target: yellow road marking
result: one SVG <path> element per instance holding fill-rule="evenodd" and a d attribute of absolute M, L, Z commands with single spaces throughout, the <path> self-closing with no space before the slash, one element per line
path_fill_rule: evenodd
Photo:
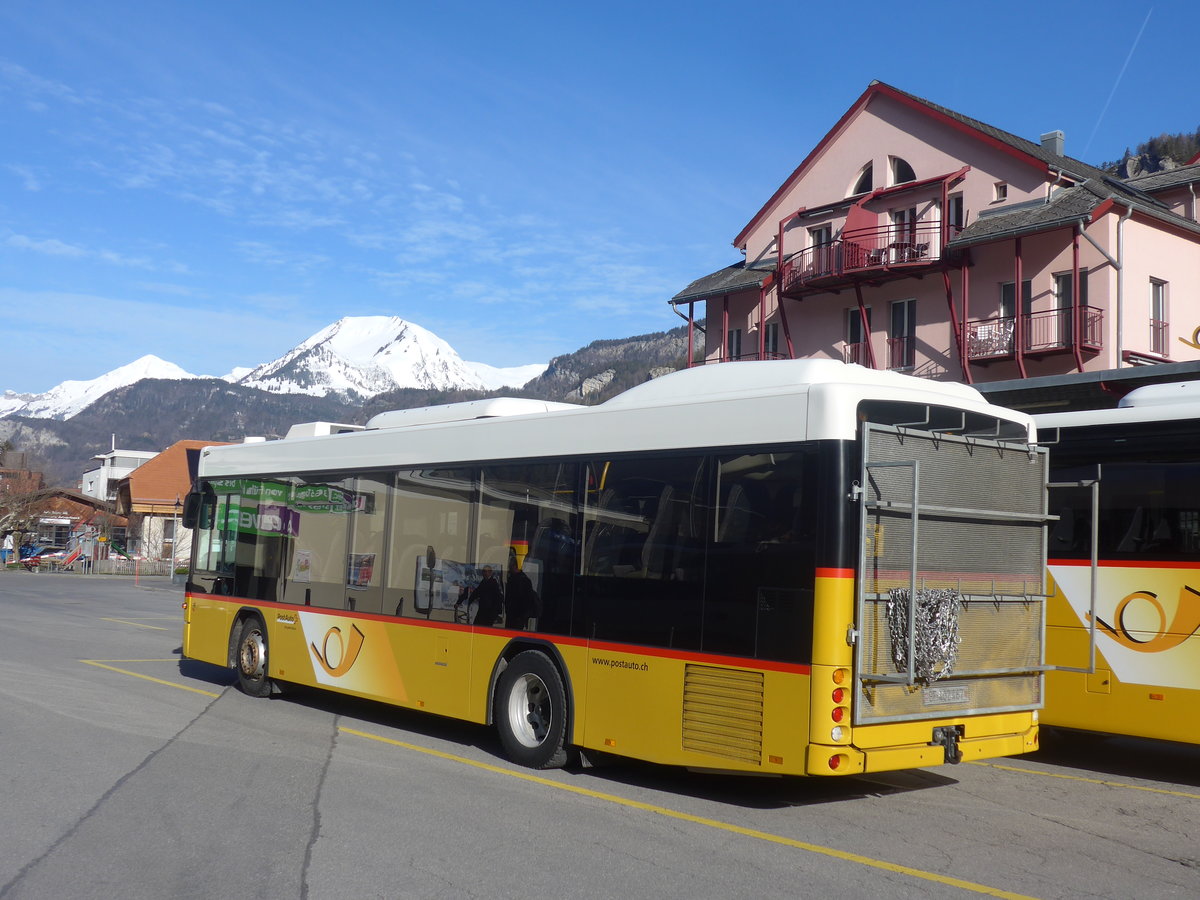
<path fill-rule="evenodd" d="M 171 687 L 200 694 L 211 697 L 218 697 L 220 694 L 193 687 L 172 682 L 140 673 L 115 667 L 96 660 L 79 660 L 83 663 Z M 117 662 L 155 662 L 176 661 L 175 659 L 157 660 L 113 660 Z"/>
<path fill-rule="evenodd" d="M 978 761 L 974 761 L 972 764 L 990 767 L 1006 771 L 1077 781 L 1105 786 L 1136 790 L 1167 795 L 1200 800 L 1200 794 L 1195 794 L 1178 791 L 1130 784 L 1061 773 L 1050 772 Z"/>
<path fill-rule="evenodd" d="M 133 621 L 110 617 L 101 617 L 103 621 L 108 621 L 123 624 L 131 625 L 137 627 L 147 628 L 157 630 L 174 630 L 165 627 L 159 626 L 148 625 Z"/>
<path fill-rule="evenodd" d="M 619 805 L 740 835 L 795 848 L 845 861 L 958 888 L 980 894 L 1012 900 L 1033 900 L 1026 895 L 999 890 L 985 885 L 801 841 L 671 809 L 548 779 L 535 775 L 508 769 L 444 752 L 343 727 L 341 732 L 511 777 Z"/>

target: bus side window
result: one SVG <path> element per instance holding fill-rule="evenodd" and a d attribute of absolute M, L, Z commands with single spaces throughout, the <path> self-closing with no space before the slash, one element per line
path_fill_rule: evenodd
<path fill-rule="evenodd" d="M 472 571 L 476 561 L 471 536 L 478 471 L 471 467 L 400 470 L 391 500 L 391 525 L 383 609 L 384 613 L 449 622 L 466 619 L 467 611 L 459 602 L 467 592 L 466 577 Z M 504 560 L 484 560 L 497 565 Z"/>
<path fill-rule="evenodd" d="M 581 612 L 574 626 L 575 633 L 591 638 L 699 650 L 704 598 L 704 551 L 702 530 L 708 519 L 710 460 L 699 454 L 683 456 L 600 459 L 588 464 L 589 501 L 586 508 L 586 538 L 578 596 Z"/>
<path fill-rule="evenodd" d="M 505 586 L 505 627 L 514 630 L 532 630 L 551 633 L 569 633 L 572 623 L 574 579 L 576 575 L 578 538 L 576 531 L 578 519 L 575 502 L 578 467 L 572 463 L 538 463 L 486 466 L 481 473 L 480 552 L 485 559 L 494 560 L 502 566 Z"/>
<path fill-rule="evenodd" d="M 718 459 L 714 522 L 707 548 L 704 599 L 703 650 L 764 658 L 806 661 L 810 651 L 812 601 L 815 570 L 814 510 L 805 508 L 805 495 L 815 496 L 816 461 L 814 453 L 799 452 L 746 454 Z"/>

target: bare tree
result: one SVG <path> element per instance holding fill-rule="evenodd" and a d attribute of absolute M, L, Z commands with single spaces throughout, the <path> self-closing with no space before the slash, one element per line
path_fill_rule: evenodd
<path fill-rule="evenodd" d="M 11 534 L 13 538 L 14 549 L 18 549 L 28 535 L 36 533 L 38 517 L 43 514 L 45 504 L 57 494 L 57 489 L 44 488 L 32 491 L 0 493 L 0 539 Z"/>

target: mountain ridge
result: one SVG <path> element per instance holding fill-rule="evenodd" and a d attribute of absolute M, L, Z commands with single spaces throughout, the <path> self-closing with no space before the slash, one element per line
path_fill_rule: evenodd
<path fill-rule="evenodd" d="M 459 388 L 485 390 L 506 386 L 520 386 L 546 368 L 539 364 L 502 368 L 464 361 L 446 341 L 420 326 L 396 316 L 342 317 L 275 359 L 250 368 L 238 367 L 220 379 L 280 394 L 296 393 L 317 396 L 331 396 L 357 403 L 375 395 L 405 387 L 441 390 Z M 110 391 L 148 378 L 205 379 L 213 376 L 191 374 L 176 365 L 151 354 L 87 381 L 67 380 L 41 394 L 19 394 L 9 390 L 0 395 L 0 418 L 17 417 L 68 420 Z"/>
<path fill-rule="evenodd" d="M 308 421 L 331 421 L 361 425 L 378 412 L 501 396 L 511 396 L 589 404 L 600 403 L 629 387 L 686 365 L 687 325 L 671 330 L 621 339 L 597 340 L 574 352 L 554 357 L 542 372 L 519 387 L 397 388 L 368 397 L 274 392 L 217 377 L 149 378 L 111 390 L 66 420 L 13 415 L 0 419 L 0 440 L 30 454 L 31 467 L 44 472 L 48 485 L 75 486 L 95 455 L 109 451 L 114 438 L 122 449 L 160 451 L 180 439 L 239 441 L 248 436 L 281 438 L 292 424 Z"/>

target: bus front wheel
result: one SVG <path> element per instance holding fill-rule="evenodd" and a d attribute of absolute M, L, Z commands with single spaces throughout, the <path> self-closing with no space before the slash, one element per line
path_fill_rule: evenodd
<path fill-rule="evenodd" d="M 235 662 L 239 688 L 250 697 L 266 697 L 270 695 L 272 683 L 267 675 L 268 657 L 268 647 L 266 631 L 262 621 L 251 616 L 242 623 L 237 642 Z"/>
<path fill-rule="evenodd" d="M 566 695 L 562 680 L 556 667 L 545 654 L 532 650 L 523 652 L 514 657 L 500 677 L 497 693 L 495 718 L 501 742 L 509 758 L 520 765 L 537 769 L 560 768 L 567 762 L 568 754 L 564 746 L 566 731 Z"/>

